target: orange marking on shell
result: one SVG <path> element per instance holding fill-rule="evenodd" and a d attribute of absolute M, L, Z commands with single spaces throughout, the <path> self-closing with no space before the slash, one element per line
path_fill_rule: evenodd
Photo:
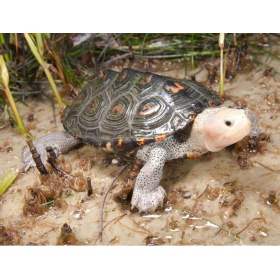
<path fill-rule="evenodd" d="M 146 80 L 148 84 L 151 83 L 152 77 L 154 76 L 150 75 L 148 76 L 146 76 Z"/>
<path fill-rule="evenodd" d="M 179 89 L 175 87 L 172 87 L 168 85 L 165 86 L 166 91 L 170 92 L 170 91 L 175 94 L 176 93 L 178 93 Z"/>
<path fill-rule="evenodd" d="M 143 146 L 145 143 L 145 139 L 143 138 L 137 140 L 137 145 L 139 146 Z"/>
<path fill-rule="evenodd" d="M 183 90 L 184 89 L 184 85 L 183 87 L 180 83 L 176 82 L 174 82 L 174 84 L 175 84 L 178 89 L 179 87 L 179 90 Z"/>
<path fill-rule="evenodd" d="M 155 139 L 156 142 L 162 141 L 168 137 L 165 135 L 159 135 L 161 136 L 157 136 Z"/>
<path fill-rule="evenodd" d="M 148 104 L 144 106 L 143 107 L 139 114 L 142 116 L 148 115 L 154 113 L 155 111 L 155 107 L 149 104 Z"/>
<path fill-rule="evenodd" d="M 187 154 L 187 157 L 190 158 L 197 158 L 201 156 L 198 154 Z"/>
<path fill-rule="evenodd" d="M 194 121 L 196 117 L 196 115 L 194 114 L 192 115 L 191 116 L 191 122 L 195 122 Z"/>
<path fill-rule="evenodd" d="M 215 108 L 216 106 L 216 104 L 213 104 L 211 100 L 209 100 L 208 103 L 210 107 L 211 108 Z"/>
<path fill-rule="evenodd" d="M 123 76 L 120 76 L 120 80 L 124 80 L 126 78 L 127 74 L 127 72 L 125 72 L 121 75 Z"/>
<path fill-rule="evenodd" d="M 117 145 L 118 147 L 122 147 L 123 145 L 123 139 L 119 139 Z"/>
<path fill-rule="evenodd" d="M 166 85 L 165 88 L 169 93 L 170 91 L 174 94 L 178 93 L 180 90 L 184 89 L 184 87 L 180 84 L 178 82 L 174 82 L 174 84 L 175 86 Z"/>
<path fill-rule="evenodd" d="M 119 115 L 122 111 L 122 106 L 121 105 L 118 105 L 114 106 L 112 110 L 115 114 Z"/>

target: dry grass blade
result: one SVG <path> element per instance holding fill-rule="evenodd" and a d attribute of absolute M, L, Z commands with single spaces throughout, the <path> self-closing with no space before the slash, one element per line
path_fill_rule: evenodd
<path fill-rule="evenodd" d="M 221 97 L 224 97 L 224 68 L 223 66 L 224 62 L 223 57 L 224 45 L 225 35 L 224 33 L 220 33 L 219 38 L 220 55 L 220 92 L 219 92 Z"/>

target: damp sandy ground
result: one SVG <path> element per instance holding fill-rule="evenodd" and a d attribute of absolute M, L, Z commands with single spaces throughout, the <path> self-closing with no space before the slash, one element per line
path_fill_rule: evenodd
<path fill-rule="evenodd" d="M 238 155 L 229 149 L 216 153 L 208 154 L 196 159 L 188 159 L 166 164 L 161 184 L 167 191 L 168 196 L 164 208 L 151 215 L 141 215 L 134 211 L 130 211 L 130 206 L 116 202 L 114 197 L 127 182 L 128 170 L 121 175 L 108 195 L 104 209 L 103 226 L 103 241 L 99 241 L 99 217 L 102 195 L 120 168 L 115 164 L 106 165 L 102 161 L 105 157 L 103 153 L 89 146 L 83 146 L 64 155 L 65 161 L 71 164 L 74 170 L 79 170 L 81 159 L 91 160 L 92 166 L 89 171 L 82 171 L 84 178 L 91 177 L 94 194 L 89 198 L 86 191 L 82 192 L 68 191 L 73 195 L 64 199 L 63 207 L 50 204 L 43 215 L 23 215 L 23 208 L 28 189 L 39 183 L 38 171 L 33 168 L 26 173 L 21 174 L 11 186 L 0 198 L 0 224 L 13 235 L 14 243 L 22 245 L 34 244 L 45 245 L 56 245 L 60 239 L 62 224 L 68 223 L 79 244 L 86 245 L 249 245 L 280 245 L 280 223 L 278 218 L 280 211 L 280 191 L 279 164 L 280 160 L 279 133 L 280 120 L 279 116 L 280 102 L 271 100 L 271 95 L 276 94 L 276 98 L 280 99 L 278 91 L 280 85 L 279 76 L 276 72 L 268 77 L 264 77 L 264 69 L 255 68 L 239 74 L 231 84 L 226 84 L 226 106 L 236 106 L 235 101 L 241 97 L 259 118 L 261 132 L 270 136 L 270 141 L 265 143 L 264 153 L 250 156 L 248 167 L 242 170 L 237 159 Z M 38 137 L 50 132 L 63 130 L 58 107 L 55 108 L 55 122 L 51 104 L 46 99 L 40 100 L 34 97 L 28 99 L 29 108 L 19 103 L 19 109 L 26 125 L 32 126 L 31 134 Z M 8 126 L 0 131 L 0 178 L 11 168 L 19 164 L 21 151 L 25 145 L 25 137 L 12 127 Z M 184 67 L 175 71 L 161 71 L 158 73 L 180 78 L 184 78 Z M 206 71 L 201 71 L 197 77 L 198 82 L 206 79 Z M 280 66 L 269 62 L 267 64 L 280 73 Z M 235 200 L 238 207 L 231 212 L 230 207 Z M 31 113 L 35 119 L 29 123 L 28 119 Z M 214 84 L 213 88 L 218 91 L 218 85 Z M 273 192 L 275 197 L 268 196 Z"/>

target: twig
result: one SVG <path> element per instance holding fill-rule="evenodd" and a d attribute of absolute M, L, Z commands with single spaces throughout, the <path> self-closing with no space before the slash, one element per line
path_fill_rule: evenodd
<path fill-rule="evenodd" d="M 252 162 L 258 164 L 267 169 L 273 172 L 276 172 L 278 174 L 280 171 L 280 170 L 274 169 L 263 164 L 257 161 Z"/>
<path fill-rule="evenodd" d="M 225 229 L 217 224 L 199 215 L 191 211 L 184 208 L 179 207 L 175 207 L 182 210 L 183 211 L 187 212 L 192 215 L 203 220 L 216 226 L 219 228 L 219 231 L 224 231 L 231 235 L 235 237 L 235 238 L 242 239 L 238 234 L 238 233 L 236 234 L 230 231 Z"/>
<path fill-rule="evenodd" d="M 30 152 L 35 163 L 37 168 L 41 175 L 48 175 L 49 173 L 45 166 L 44 165 L 38 152 L 33 143 L 32 139 L 28 138 L 26 138 L 26 143 L 28 144 Z"/>
<path fill-rule="evenodd" d="M 113 219 L 106 224 L 103 229 L 105 229 L 110 223 L 115 222 L 115 223 L 119 221 L 125 216 L 131 214 L 128 212 L 126 212 L 120 216 Z M 98 240 L 98 238 L 97 238 L 94 244 L 95 246 Z"/>
<path fill-rule="evenodd" d="M 87 177 L 87 194 L 89 198 L 91 196 L 93 192 L 91 182 L 91 178 L 89 177 Z"/>
<path fill-rule="evenodd" d="M 106 190 L 103 196 L 101 206 L 100 213 L 99 230 L 99 234 L 100 242 L 102 242 L 102 238 L 103 222 L 103 214 L 105 202 L 106 198 L 114 183 L 122 173 L 131 163 L 128 163 L 121 169 L 120 170 L 114 178 L 113 180 Z"/>
<path fill-rule="evenodd" d="M 221 51 L 220 54 L 220 88 L 219 92 L 221 97 L 224 97 L 224 70 L 223 65 L 224 61 L 223 60 L 224 44 L 225 35 L 224 33 L 220 33 L 219 38 L 219 46 Z"/>
<path fill-rule="evenodd" d="M 119 55 L 105 62 L 104 65 L 109 65 L 109 64 L 121 59 L 125 58 L 126 57 L 132 56 L 132 53 L 130 52 L 128 53 L 124 53 L 126 54 Z"/>
<path fill-rule="evenodd" d="M 251 225 L 254 221 L 259 220 L 263 220 L 263 218 L 261 217 L 257 217 L 259 218 L 255 218 L 251 220 L 249 224 L 246 225 L 248 226 L 245 226 L 242 230 L 237 233 L 238 236 L 240 233 L 241 233 Z"/>

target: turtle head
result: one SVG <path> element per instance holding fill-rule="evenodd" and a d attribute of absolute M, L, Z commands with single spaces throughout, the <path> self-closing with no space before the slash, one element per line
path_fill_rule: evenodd
<path fill-rule="evenodd" d="M 251 128 L 251 123 L 244 110 L 240 109 L 235 109 L 222 107 L 220 108 L 212 108 L 206 109 L 200 114 L 199 114 L 195 120 L 195 122 L 200 122 L 200 135 L 202 135 L 201 141 L 203 141 L 202 145 L 209 151 L 215 152 L 220 150 L 239 141 L 246 136 L 250 134 Z"/>

